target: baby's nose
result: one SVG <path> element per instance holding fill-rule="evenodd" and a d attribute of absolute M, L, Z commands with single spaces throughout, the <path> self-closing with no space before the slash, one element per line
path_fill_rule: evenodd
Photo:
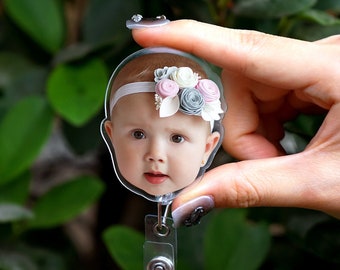
<path fill-rule="evenodd" d="M 155 141 L 151 143 L 150 144 L 149 149 L 147 153 L 146 158 L 148 161 L 159 162 L 165 162 L 166 157 L 165 148 L 162 142 Z"/>

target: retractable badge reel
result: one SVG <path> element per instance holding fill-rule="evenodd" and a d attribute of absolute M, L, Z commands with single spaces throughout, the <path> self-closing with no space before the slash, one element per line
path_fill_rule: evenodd
<path fill-rule="evenodd" d="M 187 53 L 163 47 L 155 47 L 140 50 L 130 55 L 122 61 L 113 73 L 107 87 L 105 105 L 105 118 L 101 124 L 101 133 L 110 152 L 114 169 L 118 179 L 127 189 L 157 204 L 157 213 L 145 215 L 144 269 L 153 270 L 170 270 L 175 269 L 177 252 L 177 242 L 176 229 L 170 216 L 170 205 L 179 192 L 201 177 L 211 162 L 220 144 L 223 132 L 220 121 L 224 111 L 220 98 L 221 85 L 217 76 L 212 73 L 208 65 L 199 59 Z"/>

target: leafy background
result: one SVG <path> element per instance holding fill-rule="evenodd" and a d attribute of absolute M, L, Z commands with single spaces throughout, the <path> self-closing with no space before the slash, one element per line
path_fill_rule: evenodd
<path fill-rule="evenodd" d="M 155 205 L 126 191 L 115 178 L 109 156 L 99 135 L 99 124 L 103 116 L 103 105 L 106 83 L 115 66 L 128 54 L 138 49 L 125 25 L 125 20 L 138 12 L 148 18 L 164 14 L 171 20 L 189 18 L 227 27 L 258 30 L 268 33 L 312 41 L 340 32 L 340 2 L 336 0 L 161 0 L 2 0 L 0 6 L 0 269 L 48 270 L 59 269 L 142 269 L 143 221 L 145 214 L 156 212 Z M 322 213 L 301 209 L 269 208 L 213 210 L 198 227 L 178 229 L 178 269 L 340 269 L 340 222 Z M 282 143 L 289 153 L 301 151 L 319 127 L 322 116 L 303 116 L 286 125 L 287 135 Z M 234 160 L 220 149 L 213 166 Z"/>

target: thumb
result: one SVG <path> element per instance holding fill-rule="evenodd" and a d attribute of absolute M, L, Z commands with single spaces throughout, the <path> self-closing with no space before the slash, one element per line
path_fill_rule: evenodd
<path fill-rule="evenodd" d="M 254 160 L 250 160 L 222 165 L 207 172 L 202 179 L 179 194 L 179 195 L 174 201 L 172 207 L 175 226 L 185 223 L 189 225 L 195 224 L 199 218 L 205 214 L 214 207 L 223 207 L 234 208 L 258 206 L 302 207 L 329 212 L 336 213 L 337 209 L 333 209 L 337 204 L 330 205 L 330 202 L 336 201 L 338 192 L 333 188 L 339 185 L 330 181 L 327 176 L 330 172 L 326 172 L 324 160 L 321 162 L 322 155 L 316 154 L 314 150 L 310 151 L 288 156 Z M 334 180 L 334 172 L 331 173 Z M 196 209 L 200 209 L 198 214 Z"/>

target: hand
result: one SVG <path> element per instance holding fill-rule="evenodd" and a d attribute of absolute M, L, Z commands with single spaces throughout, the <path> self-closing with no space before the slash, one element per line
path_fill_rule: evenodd
<path fill-rule="evenodd" d="M 209 205 L 204 208 L 220 207 L 282 206 L 307 208 L 323 211 L 340 218 L 340 120 L 340 36 L 334 36 L 315 42 L 307 42 L 251 31 L 229 29 L 189 20 L 181 20 L 159 27 L 132 30 L 133 37 L 141 46 L 167 46 L 194 54 L 222 68 L 222 80 L 228 109 L 223 122 L 225 133 L 223 144 L 224 149 L 233 156 L 244 161 L 226 164 L 211 170 L 204 175 L 203 179 L 180 194 L 173 202 L 174 216 L 175 222 L 183 221 L 200 204 Z M 279 144 L 284 134 L 283 123 L 294 118 L 301 113 L 315 113 L 324 111 L 328 114 L 317 133 L 303 152 L 287 156 Z"/>

